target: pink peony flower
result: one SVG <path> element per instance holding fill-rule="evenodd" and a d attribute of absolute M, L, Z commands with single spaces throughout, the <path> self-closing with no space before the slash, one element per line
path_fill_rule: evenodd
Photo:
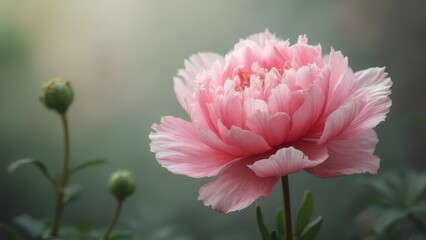
<path fill-rule="evenodd" d="M 154 124 L 150 135 L 152 151 L 161 165 L 176 174 L 181 174 L 196 178 L 219 176 L 199 189 L 199 200 L 222 212 L 229 212 L 245 208 L 259 197 L 269 195 L 280 177 L 304 170 L 313 175 L 324 178 L 364 172 L 376 173 L 379 166 L 379 158 L 373 154 L 378 140 L 376 133 L 372 128 L 385 119 L 391 105 L 389 96 L 392 83 L 383 68 L 371 68 L 354 73 L 348 65 L 347 58 L 332 49 L 329 55 L 323 56 L 320 45 L 309 45 L 306 36 L 300 36 L 296 44 L 290 45 L 289 41 L 283 41 L 266 31 L 242 40 L 224 57 L 214 53 L 201 53 L 191 56 L 174 80 L 174 87 L 178 100 L 190 117 L 190 121 L 170 116 L 163 117 L 160 124 Z"/>

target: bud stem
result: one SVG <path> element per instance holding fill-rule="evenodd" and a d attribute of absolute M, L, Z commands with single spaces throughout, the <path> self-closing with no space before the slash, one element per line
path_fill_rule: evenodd
<path fill-rule="evenodd" d="M 70 147 L 68 122 L 65 114 L 61 114 L 61 118 L 63 127 L 64 135 L 64 153 L 62 165 L 62 169 L 59 183 L 57 183 L 56 190 L 56 200 L 54 220 L 51 235 L 54 236 L 58 236 L 63 208 L 63 204 L 65 189 L 67 184 L 68 176 L 69 153 Z"/>
<path fill-rule="evenodd" d="M 284 227 L 286 236 L 286 240 L 291 240 L 293 239 L 292 228 L 291 210 L 290 201 L 290 197 L 289 186 L 288 175 L 281 177 L 283 194 L 284 207 L 285 217 L 285 225 Z"/>
<path fill-rule="evenodd" d="M 115 225 L 118 219 L 121 212 L 122 204 L 123 204 L 123 200 L 118 200 L 118 202 L 113 216 L 110 222 L 102 239 L 103 240 L 107 240 Z"/>

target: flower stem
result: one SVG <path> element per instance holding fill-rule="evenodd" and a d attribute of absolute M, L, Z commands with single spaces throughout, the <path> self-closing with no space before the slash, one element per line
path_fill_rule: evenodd
<path fill-rule="evenodd" d="M 288 175 L 281 177 L 283 194 L 283 200 L 285 216 L 285 225 L 284 227 L 286 236 L 286 240 L 292 240 L 293 238 L 292 229 L 291 210 L 290 203 L 290 199 L 289 184 Z"/>
<path fill-rule="evenodd" d="M 102 240 L 107 240 L 115 225 L 117 220 L 118 220 L 121 210 L 123 201 L 121 200 L 119 200 L 116 207 L 114 214 L 111 220 L 103 237 Z"/>
<path fill-rule="evenodd" d="M 63 208 L 63 201 L 68 178 L 68 170 L 70 145 L 69 136 L 69 131 L 68 122 L 65 114 L 61 114 L 61 118 L 63 127 L 64 137 L 64 152 L 62 165 L 62 169 L 59 183 L 57 183 L 56 190 L 56 200 L 54 220 L 51 235 L 54 236 L 58 236 L 58 233 L 60 225 Z"/>

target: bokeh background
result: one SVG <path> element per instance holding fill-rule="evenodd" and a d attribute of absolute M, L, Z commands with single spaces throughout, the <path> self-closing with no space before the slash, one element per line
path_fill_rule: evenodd
<path fill-rule="evenodd" d="M 116 202 L 108 193 L 106 183 L 112 171 L 123 168 L 129 169 L 136 175 L 137 191 L 125 204 L 119 228 L 136 230 L 142 239 L 248 240 L 260 238 L 256 227 L 254 207 L 226 215 L 218 213 L 197 200 L 198 188 L 210 179 L 193 179 L 172 174 L 159 165 L 150 151 L 148 137 L 153 123 L 158 122 L 163 115 L 187 117 L 174 96 L 172 78 L 183 65 L 184 59 L 197 52 L 210 51 L 226 54 L 240 38 L 268 29 L 282 38 L 294 42 L 300 34 L 307 34 L 312 44 L 320 43 L 326 53 L 332 47 L 348 55 L 350 65 L 355 71 L 375 66 L 385 66 L 393 81 L 392 94 L 393 105 L 387 120 L 377 128 L 380 140 L 376 153 L 383 159 L 379 175 L 388 170 L 399 169 L 424 170 L 425 126 L 414 119 L 426 111 L 426 84 L 424 72 L 426 48 L 426 1 L 418 0 L 330 0 L 318 1 L 296 0 L 277 0 L 267 1 L 245 0 L 222 1 L 174 0 L 153 1 L 145 0 L 0 0 L 0 222 L 13 224 L 13 217 L 26 212 L 36 218 L 49 218 L 53 215 L 54 193 L 48 181 L 32 166 L 26 166 L 11 175 L 6 173 L 7 166 L 12 160 L 25 157 L 35 157 L 47 163 L 52 172 L 58 172 L 62 153 L 62 134 L 60 122 L 56 114 L 45 109 L 38 100 L 41 93 L 40 85 L 51 77 L 59 76 L 71 81 L 76 93 L 76 99 L 69 112 L 73 164 L 100 157 L 108 158 L 111 163 L 76 174 L 69 182 L 83 186 L 83 191 L 80 199 L 65 210 L 64 221 L 72 224 L 89 218 L 95 227 L 101 228 L 107 224 Z M 303 172 L 290 177 L 294 213 L 305 189 L 311 189 L 315 199 L 315 215 L 323 215 L 325 220 L 318 239 L 359 239 L 360 230 L 354 217 L 366 198 L 363 188 L 356 182 L 365 175 L 350 176 L 331 179 L 318 179 Z M 271 196 L 255 202 L 262 206 L 268 225 L 272 226 L 276 208 L 282 205 L 281 193 L 277 187 Z"/>

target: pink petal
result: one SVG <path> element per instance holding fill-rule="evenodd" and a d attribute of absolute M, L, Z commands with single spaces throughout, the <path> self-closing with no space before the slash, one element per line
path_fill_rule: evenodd
<path fill-rule="evenodd" d="M 227 143 L 237 147 L 239 149 L 245 153 L 245 155 L 256 154 L 260 154 L 271 150 L 271 146 L 267 143 L 263 137 L 253 132 L 239 128 L 240 127 L 233 126 L 229 129 L 224 126 L 221 122 L 218 122 L 218 126 L 220 135 L 223 140 Z"/>
<path fill-rule="evenodd" d="M 253 171 L 246 166 L 250 164 L 254 161 L 253 158 L 247 158 L 231 164 L 221 173 L 217 179 L 201 187 L 199 191 L 199 195 L 198 199 L 203 201 L 206 206 L 211 206 L 218 211 L 226 213 L 243 209 L 247 207 L 261 196 L 266 196 L 270 194 L 274 187 L 274 186 L 278 179 L 277 177 L 269 177 L 261 178 L 255 175 Z"/>
<path fill-rule="evenodd" d="M 287 114 L 282 112 L 278 112 L 272 116 L 268 112 L 268 106 L 264 101 L 260 100 L 250 99 L 246 99 L 244 107 L 247 115 L 246 120 L 246 124 L 249 129 L 253 132 L 263 137 L 267 141 L 270 146 L 276 146 L 283 143 L 287 138 L 290 127 L 290 119 Z"/>
<path fill-rule="evenodd" d="M 325 99 L 324 94 L 320 88 L 315 85 L 311 85 L 309 89 L 305 93 L 305 100 L 302 106 L 296 111 L 292 117 L 292 123 L 293 125 L 291 129 L 288 141 L 292 141 L 303 138 L 310 128 L 317 122 L 321 115 L 323 111 Z"/>
<path fill-rule="evenodd" d="M 209 110 L 212 123 L 213 122 L 217 122 L 219 119 L 225 127 L 230 128 L 233 126 L 243 127 L 245 120 L 244 118 L 242 102 L 239 94 L 234 94 L 232 95 L 218 95 L 214 97 L 213 103 L 209 105 Z"/>
<path fill-rule="evenodd" d="M 174 89 L 177 97 L 182 107 L 188 112 L 188 103 L 194 102 L 193 97 L 195 82 L 198 75 L 205 70 L 209 69 L 214 61 L 218 60 L 223 62 L 223 57 L 215 53 L 201 53 L 190 56 L 189 60 L 185 60 L 185 69 L 180 69 L 178 73 L 179 77 L 174 77 Z"/>
<path fill-rule="evenodd" d="M 379 141 L 374 130 L 369 130 L 358 136 L 345 140 L 336 140 L 327 143 L 328 151 L 330 157 L 320 165 L 307 169 L 308 172 L 316 176 L 325 178 L 351 174 L 368 172 L 372 174 L 376 173 L 380 163 L 380 160 L 377 156 L 373 155 L 375 147 Z"/>
<path fill-rule="evenodd" d="M 294 56 L 294 61 L 300 66 L 308 65 L 315 62 L 316 63 L 320 65 L 322 65 L 322 52 L 321 47 L 320 45 L 312 46 L 314 45 L 309 45 L 307 44 L 308 40 L 306 36 L 299 36 L 298 43 L 291 46 L 290 49 L 292 53 L 292 56 Z"/>
<path fill-rule="evenodd" d="M 356 117 L 358 116 L 365 106 L 365 102 L 359 99 L 355 99 L 351 101 L 340 107 L 329 116 L 326 121 L 323 133 L 318 142 L 318 144 L 322 144 L 329 140 L 338 139 L 344 139 L 345 131 L 348 129 Z"/>
<path fill-rule="evenodd" d="M 354 98 L 361 98 L 366 101 L 366 105 L 353 122 L 347 131 L 347 135 L 354 135 L 375 127 L 379 123 L 385 119 L 391 105 L 391 100 L 388 96 L 391 94 L 390 88 L 392 85 L 390 78 L 386 78 L 386 73 L 384 72 L 384 68 L 372 68 L 355 73 L 356 81 L 354 87 Z"/>
<path fill-rule="evenodd" d="M 303 104 L 305 97 L 302 90 L 295 91 L 291 91 L 286 84 L 279 84 L 276 88 L 271 91 L 271 95 L 268 100 L 269 104 L 270 114 L 274 114 L 278 112 L 284 112 L 291 116 Z"/>
<path fill-rule="evenodd" d="M 149 136 L 151 143 L 151 151 L 156 153 L 156 157 L 159 163 L 173 173 L 185 175 L 196 178 L 213 176 L 217 175 L 222 168 L 228 163 L 235 159 L 236 157 L 211 147 L 207 145 L 198 138 L 194 128 L 193 124 L 178 118 L 169 116 L 163 117 L 159 125 L 155 124 L 152 127 L 154 131 Z"/>
<path fill-rule="evenodd" d="M 388 96 L 390 93 L 390 88 L 392 84 L 391 80 L 387 78 L 383 68 L 372 68 L 356 73 L 356 80 L 352 95 L 353 100 L 342 106 L 330 115 L 326 122 L 323 135 L 321 137 L 319 143 L 321 144 L 331 139 L 346 139 L 357 135 L 369 129 L 373 128 L 379 123 L 385 119 L 391 105 L 391 101 Z"/>
<path fill-rule="evenodd" d="M 212 148 L 225 153 L 236 156 L 241 156 L 245 153 L 241 151 L 241 150 L 234 146 L 226 143 L 216 135 L 213 131 L 201 128 L 196 125 L 195 124 L 195 129 L 200 140 L 201 141 Z"/>
<path fill-rule="evenodd" d="M 272 155 L 267 159 L 257 161 L 253 165 L 249 166 L 259 177 L 279 177 L 298 172 L 307 168 L 313 167 L 321 163 L 328 158 L 327 148 L 316 144 L 303 141 L 299 141 L 297 144 L 297 149 L 294 147 L 290 147 L 282 148 Z"/>
<path fill-rule="evenodd" d="M 337 109 L 340 106 L 347 102 L 347 101 L 350 96 L 352 87 L 353 87 L 355 78 L 353 72 L 348 65 L 348 59 L 342 55 L 340 51 L 337 52 L 332 49 L 328 58 L 329 61 L 327 66 L 330 72 L 329 75 L 329 81 L 328 85 L 329 89 L 325 91 L 326 99 L 326 106 L 324 112 L 325 117 Z"/>

